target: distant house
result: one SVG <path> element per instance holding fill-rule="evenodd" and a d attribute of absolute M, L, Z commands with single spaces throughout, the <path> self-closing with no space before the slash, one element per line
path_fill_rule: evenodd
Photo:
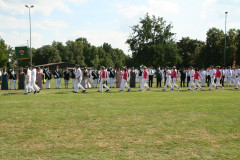
<path fill-rule="evenodd" d="M 52 73 L 56 68 L 58 65 L 59 67 L 59 69 L 63 71 L 64 70 L 68 67 L 69 68 L 74 68 L 75 66 L 75 64 L 68 62 L 60 62 L 58 63 L 53 63 L 38 65 L 36 65 L 36 67 L 47 68 L 49 67 L 49 69 Z"/>

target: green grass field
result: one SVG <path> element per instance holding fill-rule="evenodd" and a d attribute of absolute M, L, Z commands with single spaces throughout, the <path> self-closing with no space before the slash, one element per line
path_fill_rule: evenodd
<path fill-rule="evenodd" d="M 168 89 L 165 93 L 160 89 L 153 88 L 151 92 L 138 92 L 139 88 L 133 89 L 133 93 L 119 93 L 119 89 L 113 89 L 111 93 L 96 93 L 97 89 L 88 89 L 86 94 L 74 94 L 72 89 L 58 89 L 43 90 L 38 94 L 23 95 L 23 91 L 0 91 L 0 159 L 87 159 L 144 159 L 175 159 L 179 160 L 192 159 L 240 159 L 240 91 L 229 88 L 225 88 L 225 90 L 209 91 L 205 86 L 204 91 L 187 91 L 185 87 L 179 92 L 175 91 L 171 93 Z"/>

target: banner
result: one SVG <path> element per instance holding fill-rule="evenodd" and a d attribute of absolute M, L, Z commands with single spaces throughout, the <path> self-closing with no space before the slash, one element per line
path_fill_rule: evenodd
<path fill-rule="evenodd" d="M 27 46 L 22 46 L 20 47 L 15 47 L 16 57 L 18 59 L 28 59 L 28 50 Z"/>

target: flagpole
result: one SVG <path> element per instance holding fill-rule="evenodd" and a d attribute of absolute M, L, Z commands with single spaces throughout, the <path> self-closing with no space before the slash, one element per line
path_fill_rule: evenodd
<path fill-rule="evenodd" d="M 25 5 L 29 10 L 29 19 L 30 33 L 30 64 L 32 67 L 32 53 L 31 40 L 31 18 L 30 9 L 34 7 L 32 4 L 31 6 Z"/>

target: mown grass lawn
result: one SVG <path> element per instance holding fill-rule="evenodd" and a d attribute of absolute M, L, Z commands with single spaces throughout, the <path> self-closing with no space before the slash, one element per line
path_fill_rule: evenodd
<path fill-rule="evenodd" d="M 113 89 L 111 93 L 96 93 L 97 89 L 88 89 L 86 94 L 81 93 L 77 94 L 72 93 L 72 89 L 57 89 L 43 90 L 38 94 L 23 95 L 23 91 L 0 91 L 0 159 L 145 159 L 231 159 L 240 159 L 240 91 L 236 91 L 231 87 L 224 90 L 212 91 L 207 90 L 194 92 L 183 89 L 179 92 L 176 91 L 172 92 L 168 91 L 164 92 L 160 89 L 153 88 L 151 92 L 138 92 L 139 88 L 133 89 L 133 93 L 119 93 L 119 89 Z"/>

